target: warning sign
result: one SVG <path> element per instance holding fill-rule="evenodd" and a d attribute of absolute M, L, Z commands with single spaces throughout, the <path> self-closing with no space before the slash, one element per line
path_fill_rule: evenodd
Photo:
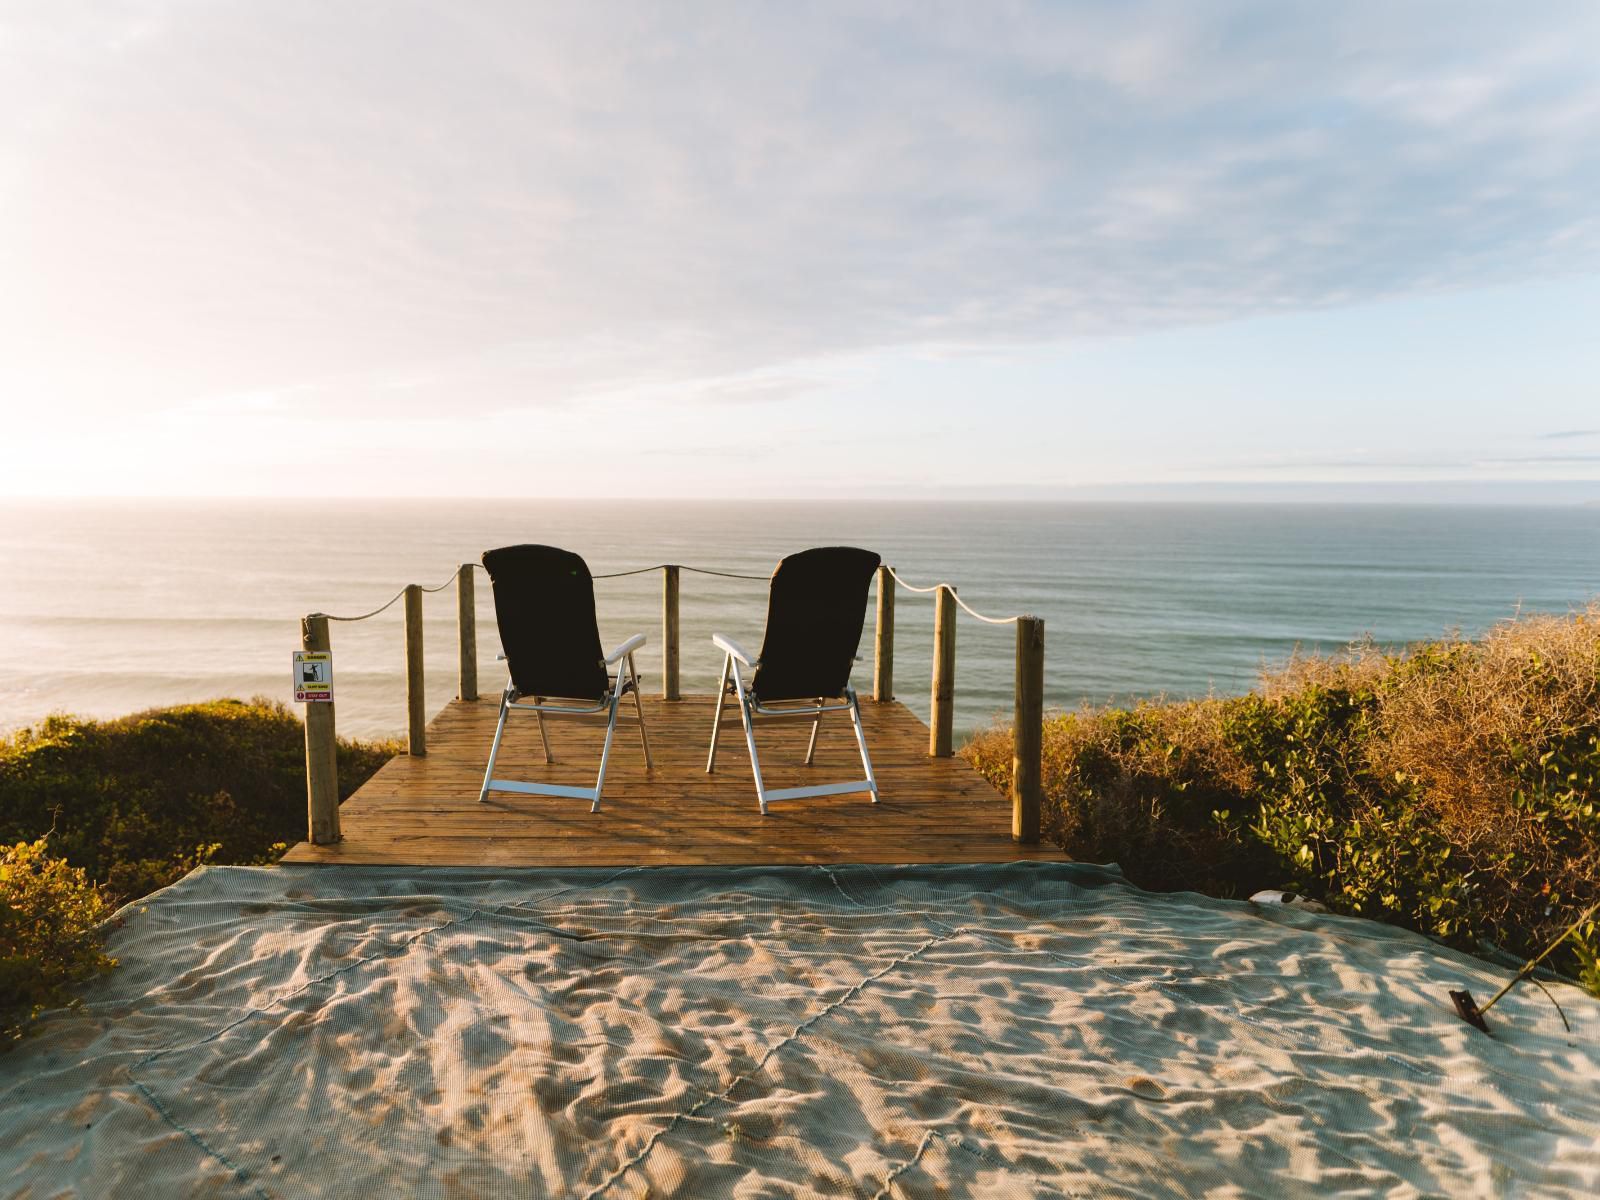
<path fill-rule="evenodd" d="M 295 702 L 331 702 L 333 698 L 331 652 L 295 651 L 293 655 L 292 676 Z"/>

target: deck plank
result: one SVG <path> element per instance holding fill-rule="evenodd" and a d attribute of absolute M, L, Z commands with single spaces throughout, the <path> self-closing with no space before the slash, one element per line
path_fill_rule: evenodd
<path fill-rule="evenodd" d="M 656 766 L 646 772 L 634 727 L 619 727 L 600 814 L 583 801 L 496 792 L 482 805 L 476 801 L 497 714 L 497 698 L 448 704 L 427 727 L 428 756 L 393 758 L 340 808 L 344 840 L 330 847 L 299 843 L 284 858 L 289 862 L 438 866 L 575 866 L 993 862 L 1064 857 L 1054 847 L 1024 847 L 1010 840 L 1010 804 L 963 760 L 928 758 L 928 727 L 900 703 L 863 703 L 863 718 L 884 801 L 875 807 L 861 794 L 775 802 L 766 818 L 759 815 L 747 752 L 735 709 L 726 719 L 714 775 L 704 771 L 714 699 L 690 695 L 676 702 L 649 696 L 643 704 Z M 604 730 L 600 722 L 563 721 L 549 725 L 557 763 L 544 764 L 534 721 L 526 714 L 513 714 L 497 766 L 497 777 L 591 786 Z M 758 746 L 770 789 L 858 777 L 861 769 L 847 718 L 835 715 L 825 722 L 813 767 L 802 765 L 809 725 L 799 721 L 759 725 Z"/>

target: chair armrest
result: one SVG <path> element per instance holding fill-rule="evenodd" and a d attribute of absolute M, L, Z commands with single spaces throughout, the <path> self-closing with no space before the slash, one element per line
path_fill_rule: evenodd
<path fill-rule="evenodd" d="M 604 660 L 606 665 L 612 665 L 645 644 L 646 638 L 644 634 L 635 634 L 608 654 Z"/>
<path fill-rule="evenodd" d="M 744 665 L 748 667 L 755 667 L 755 660 L 736 643 L 732 639 L 720 634 L 715 634 L 712 639 L 714 644 L 726 653 L 731 655 Z"/>

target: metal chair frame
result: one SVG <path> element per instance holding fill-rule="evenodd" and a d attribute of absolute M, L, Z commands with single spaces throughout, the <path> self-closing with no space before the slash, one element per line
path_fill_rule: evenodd
<path fill-rule="evenodd" d="M 828 704 L 825 697 L 818 697 L 816 703 L 780 708 L 765 705 L 752 693 L 740 666 L 753 670 L 759 664 L 733 641 L 721 635 L 713 635 L 713 642 L 726 653 L 718 695 L 706 771 L 713 774 L 725 700 L 730 690 L 737 696 L 761 814 L 768 815 L 770 802 L 869 791 L 872 804 L 880 803 L 880 794 L 867 746 L 856 691 L 847 684 L 843 692 L 843 703 Z M 839 783 L 768 790 L 763 779 L 754 731 L 756 719 L 783 719 L 810 718 L 813 722 L 805 760 L 806 765 L 812 765 L 822 716 L 826 713 L 847 711 L 850 715 L 866 778 Z"/>
<path fill-rule="evenodd" d="M 605 695 L 591 705 L 567 705 L 546 703 L 544 697 L 534 696 L 534 703 L 522 703 L 515 685 L 509 681 L 502 696 L 497 726 L 479 798 L 484 803 L 491 791 L 508 792 L 591 800 L 591 812 L 599 812 L 604 781 L 618 720 L 621 696 L 631 692 L 647 771 L 654 768 L 640 698 L 640 681 L 634 660 L 634 652 L 646 642 L 642 633 L 629 639 L 604 659 L 604 666 L 623 665 L 615 677 L 607 676 L 610 684 Z M 554 762 L 544 717 L 585 717 L 606 714 L 607 726 L 595 787 L 589 788 L 499 779 L 494 778 L 494 769 L 509 713 L 515 710 L 533 712 L 538 726 L 546 764 Z"/>

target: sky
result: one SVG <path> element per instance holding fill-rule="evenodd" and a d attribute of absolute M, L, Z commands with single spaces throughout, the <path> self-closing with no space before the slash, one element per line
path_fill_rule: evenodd
<path fill-rule="evenodd" d="M 1600 482 L 1600 5 L 1407 2 L 617 4 L 0 0 L 0 496 L 1094 496 L 1125 489 L 1383 494 L 1428 484 L 1462 496 Z"/>

